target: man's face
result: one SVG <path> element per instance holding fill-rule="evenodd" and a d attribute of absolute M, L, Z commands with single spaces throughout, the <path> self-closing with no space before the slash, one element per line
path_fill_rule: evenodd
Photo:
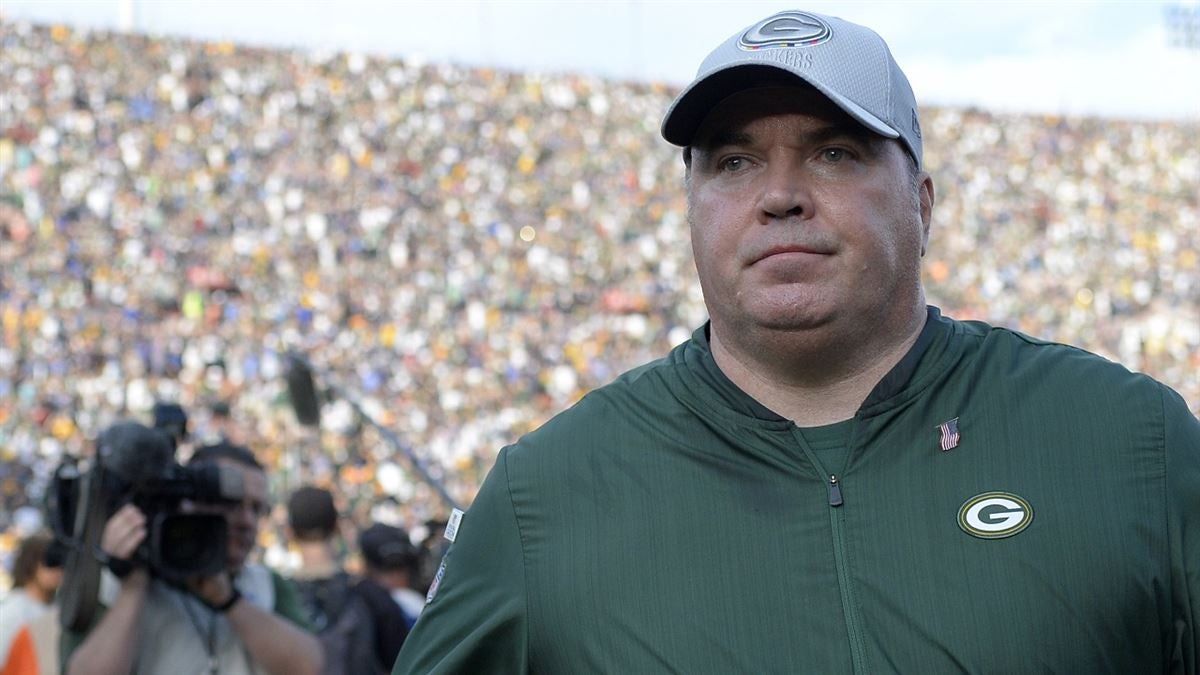
<path fill-rule="evenodd" d="M 63 575 L 63 567 L 51 567 L 44 565 L 38 565 L 34 578 L 34 582 L 39 589 L 48 596 L 53 596 L 61 584 Z"/>
<path fill-rule="evenodd" d="M 244 565 L 249 555 L 256 546 L 260 520 L 268 509 L 268 487 L 266 474 L 262 471 L 231 460 L 219 459 L 216 463 L 224 470 L 235 470 L 242 474 L 245 493 L 243 501 L 233 504 L 197 506 L 198 511 L 218 513 L 225 517 L 228 531 L 228 540 L 227 553 L 230 571 L 236 574 Z"/>
<path fill-rule="evenodd" d="M 714 331 L 727 343 L 764 330 L 791 332 L 836 327 L 835 336 L 848 330 L 869 331 L 902 303 L 908 310 L 921 298 L 919 262 L 926 246 L 933 187 L 926 175 L 914 176 L 902 146 L 867 130 L 814 90 L 787 85 L 744 90 L 722 101 L 703 122 L 692 144 L 688 186 L 689 217 L 695 260 Z"/>

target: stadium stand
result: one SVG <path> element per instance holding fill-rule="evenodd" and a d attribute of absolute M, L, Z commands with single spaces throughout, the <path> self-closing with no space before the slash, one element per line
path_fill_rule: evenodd
<path fill-rule="evenodd" d="M 467 504 L 498 449 L 628 367 L 664 353 L 706 317 L 691 263 L 679 156 L 656 133 L 670 88 L 565 74 L 516 73 L 343 54 L 264 50 L 247 46 L 4 23 L 0 32 L 0 320 L 0 528 L 7 532 L 19 507 L 40 502 L 49 475 L 63 455 L 86 453 L 99 430 L 122 416 L 146 417 L 156 400 L 178 401 L 189 411 L 194 439 L 236 433 L 270 465 L 277 495 L 305 480 L 340 491 L 355 523 L 390 522 L 412 530 L 444 514 L 442 505 L 344 401 L 327 403 L 319 431 L 296 423 L 282 373 L 292 348 L 359 397 L 364 408 L 426 458 L 456 498 Z M 958 318 L 977 318 L 1085 347 L 1171 384 L 1200 412 L 1200 164 L 1198 123 L 991 114 L 983 110 L 931 108 L 925 113 L 926 162 L 937 183 L 938 202 L 926 270 L 932 302 Z M 279 506 L 263 536 L 269 561 L 287 563 Z"/>

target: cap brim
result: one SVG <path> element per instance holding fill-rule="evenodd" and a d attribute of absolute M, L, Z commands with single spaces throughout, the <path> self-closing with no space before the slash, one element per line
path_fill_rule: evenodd
<path fill-rule="evenodd" d="M 766 84 L 803 83 L 810 85 L 855 119 L 872 131 L 888 138 L 899 138 L 899 133 L 852 101 L 829 91 L 818 82 L 813 81 L 787 68 L 763 63 L 736 64 L 715 70 L 694 82 L 677 97 L 668 110 L 661 126 L 661 134 L 668 142 L 681 147 L 689 146 L 703 121 L 717 104 L 737 92 Z"/>

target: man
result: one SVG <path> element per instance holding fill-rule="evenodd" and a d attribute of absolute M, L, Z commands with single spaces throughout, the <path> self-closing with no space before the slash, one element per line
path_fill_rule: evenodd
<path fill-rule="evenodd" d="M 40 615 L 50 610 L 57 590 L 61 582 L 64 557 L 63 547 L 48 534 L 40 533 L 29 536 L 20 542 L 13 565 L 13 589 L 0 602 L 0 664 L 5 663 L 14 639 L 22 627 Z"/>
<path fill-rule="evenodd" d="M 377 522 L 362 532 L 359 538 L 359 546 L 364 560 L 366 577 L 388 590 L 392 598 L 400 608 L 407 626 L 411 628 L 423 609 L 425 595 L 414 588 L 419 582 L 419 572 L 420 554 L 406 531 L 400 528 Z"/>
<path fill-rule="evenodd" d="M 737 33 L 713 52 L 666 114 L 662 135 L 683 150 L 693 249 L 710 320 L 668 356 L 624 375 L 502 452 L 469 512 L 447 537 L 455 541 L 394 672 L 863 673 L 1200 673 L 1200 425 L 1177 394 L 1157 382 L 1087 353 L 975 322 L 955 322 L 925 304 L 920 274 L 935 198 L 933 181 L 923 170 L 920 119 L 909 84 L 880 37 L 861 26 L 810 12 L 781 12 Z"/>
<path fill-rule="evenodd" d="M 240 443 L 243 435 L 234 419 L 230 405 L 224 401 L 217 401 L 210 406 L 210 418 L 207 433 L 208 440 L 213 443 L 221 442 Z"/>
<path fill-rule="evenodd" d="M 189 443 L 191 437 L 188 416 L 182 406 L 177 403 L 159 401 L 154 404 L 152 411 L 152 426 L 166 433 L 171 439 L 176 449 L 181 449 Z"/>
<path fill-rule="evenodd" d="M 310 622 L 318 632 L 324 646 L 328 674 L 344 673 L 358 675 L 390 671 L 409 629 L 399 608 L 385 588 L 371 580 L 352 577 L 342 568 L 334 549 L 334 541 L 338 534 L 339 516 L 330 491 L 313 486 L 302 486 L 288 500 L 288 534 L 300 554 L 301 565 L 293 580 Z"/>
<path fill-rule="evenodd" d="M 245 447 L 223 444 L 202 447 L 194 453 L 188 465 L 214 464 L 241 473 L 245 492 L 243 502 L 225 506 L 196 506 L 196 511 L 207 510 L 225 515 L 228 529 L 228 567 L 226 573 L 190 580 L 184 590 L 152 578 L 146 567 L 135 567 L 121 579 L 119 592 L 101 619 L 68 660 L 68 673 L 270 673 L 278 675 L 322 672 L 323 654 L 318 640 L 306 631 L 303 617 L 292 588 L 277 575 L 261 565 L 246 563 L 256 544 L 260 518 L 267 512 L 268 494 L 266 472 Z M 106 523 L 100 546 L 110 558 L 129 560 L 147 535 L 146 517 L 131 503 L 118 510 Z"/>
<path fill-rule="evenodd" d="M 418 528 L 418 541 L 417 582 L 414 587 L 423 590 L 423 595 L 427 592 L 436 576 L 443 558 L 450 545 L 445 535 L 446 528 L 448 524 L 447 520 L 443 518 L 430 518 L 425 521 L 422 528 Z"/>

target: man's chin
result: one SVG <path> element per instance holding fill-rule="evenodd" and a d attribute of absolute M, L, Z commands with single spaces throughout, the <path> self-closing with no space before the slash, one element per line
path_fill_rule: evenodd
<path fill-rule="evenodd" d="M 818 285 L 803 283 L 782 283 L 757 288 L 740 295 L 741 312 L 746 320 L 761 327 L 776 330 L 801 330 L 827 324 L 837 311 L 839 302 L 836 294 Z"/>
<path fill-rule="evenodd" d="M 789 333 L 816 330 L 826 326 L 832 321 L 836 313 L 833 308 L 826 307 L 819 303 L 807 302 L 779 302 L 763 303 L 759 306 L 750 308 L 749 323 L 761 330 Z"/>
<path fill-rule="evenodd" d="M 249 549 L 245 550 L 240 550 L 236 552 L 231 551 L 228 556 L 228 568 L 235 576 L 243 568 L 249 556 Z"/>

